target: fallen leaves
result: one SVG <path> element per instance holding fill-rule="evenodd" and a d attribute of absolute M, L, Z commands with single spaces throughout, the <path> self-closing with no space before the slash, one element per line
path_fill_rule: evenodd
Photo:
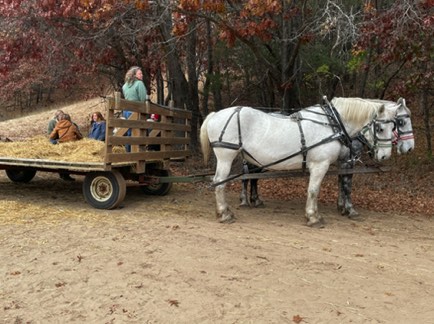
<path fill-rule="evenodd" d="M 177 300 L 172 299 L 168 299 L 167 301 L 171 307 L 172 306 L 179 307 L 180 302 Z"/>

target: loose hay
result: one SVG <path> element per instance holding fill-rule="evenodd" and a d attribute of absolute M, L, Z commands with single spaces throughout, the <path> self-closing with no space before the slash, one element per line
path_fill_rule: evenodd
<path fill-rule="evenodd" d="M 86 138 L 77 141 L 62 143 L 55 145 L 50 143 L 47 137 L 43 136 L 37 136 L 25 141 L 0 143 L 0 156 L 7 157 L 33 159 L 42 159 L 59 161 L 78 162 L 103 162 L 104 158 L 104 150 L 105 146 L 104 142 Z M 120 152 L 118 148 L 114 150 Z"/>

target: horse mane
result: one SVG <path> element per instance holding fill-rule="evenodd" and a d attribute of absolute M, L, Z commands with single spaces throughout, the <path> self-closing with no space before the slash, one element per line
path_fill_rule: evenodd
<path fill-rule="evenodd" d="M 409 108 L 406 105 L 405 99 L 403 98 L 399 98 L 397 102 L 385 100 L 383 99 L 367 99 L 370 101 L 384 104 L 387 109 L 388 107 L 388 105 L 392 105 L 394 107 L 398 107 L 398 112 L 400 108 L 402 109 L 411 116 L 411 112 Z"/>
<path fill-rule="evenodd" d="M 336 108 L 343 119 L 357 123 L 361 125 L 364 125 L 375 117 L 379 113 L 381 108 L 384 107 L 384 103 L 367 100 L 360 98 L 352 98 L 334 97 L 331 102 Z"/>

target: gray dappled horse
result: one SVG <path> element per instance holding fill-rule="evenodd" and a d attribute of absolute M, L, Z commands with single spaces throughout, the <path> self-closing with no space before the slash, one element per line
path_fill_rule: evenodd
<path fill-rule="evenodd" d="M 372 100 L 376 102 L 384 103 L 386 107 L 397 107 L 397 110 L 395 118 L 396 128 L 394 131 L 394 138 L 392 143 L 396 146 L 398 154 L 406 154 L 410 152 L 414 149 L 415 144 L 411 120 L 411 111 L 406 105 L 405 99 L 401 98 L 397 102 L 381 100 Z M 349 174 L 338 175 L 338 196 L 337 207 L 341 214 L 350 218 L 355 218 L 359 216 L 359 214 L 354 208 L 351 197 L 352 187 L 352 182 L 353 174 L 349 173 Z M 350 157 L 350 150 L 345 147 L 343 153 L 338 162 L 340 169 L 350 169 L 354 168 L 356 162 L 356 158 L 361 156 L 364 146 L 367 146 L 370 151 L 375 150 L 376 146 L 371 143 L 364 138 L 365 134 L 363 133 L 352 140 L 352 149 L 356 157 Z"/>
<path fill-rule="evenodd" d="M 349 146 L 352 138 L 366 126 L 381 124 L 381 131 L 378 136 L 391 142 L 394 125 L 393 119 L 396 114 L 396 109 L 386 109 L 383 103 L 376 103 L 357 98 L 335 98 L 332 105 L 314 106 L 306 108 L 287 118 L 276 117 L 249 107 L 232 107 L 208 114 L 202 125 L 200 135 L 201 145 L 205 163 L 208 162 L 211 146 L 217 159 L 216 172 L 212 183 L 215 187 L 216 203 L 216 212 L 221 222 L 233 222 L 235 218 L 226 200 L 224 189 L 231 169 L 232 163 L 238 154 L 242 154 L 244 159 L 253 164 L 269 170 L 284 170 L 299 169 L 306 166 L 310 173 L 305 212 L 308 226 L 315 226 L 322 227 L 324 223 L 322 216 L 318 213 L 317 199 L 322 181 L 330 165 L 338 160 L 343 146 Z M 381 160 L 389 158 L 391 154 L 391 147 L 381 147 L 375 153 L 375 158 Z"/>

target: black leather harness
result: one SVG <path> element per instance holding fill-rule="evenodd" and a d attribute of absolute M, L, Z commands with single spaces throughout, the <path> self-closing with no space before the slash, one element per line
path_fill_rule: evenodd
<path fill-rule="evenodd" d="M 262 165 L 248 152 L 243 148 L 242 141 L 240 114 L 242 107 L 237 107 L 227 121 L 219 137 L 218 141 L 211 142 L 211 147 L 218 147 L 236 150 L 240 150 L 241 154 L 247 155 L 261 166 L 249 172 L 256 172 L 260 170 L 280 163 L 290 159 L 300 154 L 303 156 L 303 171 L 306 167 L 306 160 L 307 152 L 312 149 L 319 146 L 336 140 L 340 141 L 351 150 L 351 140 L 335 107 L 326 100 L 325 104 L 320 106 L 325 113 L 320 113 L 312 110 L 304 109 L 303 111 L 326 116 L 328 117 L 329 122 L 325 123 L 314 119 L 307 118 L 302 116 L 302 111 L 296 113 L 290 116 L 291 119 L 297 121 L 300 132 L 301 140 L 301 147 L 300 151 L 268 164 Z M 306 120 L 323 125 L 332 127 L 333 131 L 333 134 L 310 146 L 306 146 L 306 142 L 301 124 L 301 120 Z M 231 143 L 223 141 L 224 134 L 230 122 L 235 115 L 237 119 L 238 129 L 238 144 Z M 212 184 L 213 188 L 214 187 L 235 179 L 243 175 L 244 172 Z"/>

